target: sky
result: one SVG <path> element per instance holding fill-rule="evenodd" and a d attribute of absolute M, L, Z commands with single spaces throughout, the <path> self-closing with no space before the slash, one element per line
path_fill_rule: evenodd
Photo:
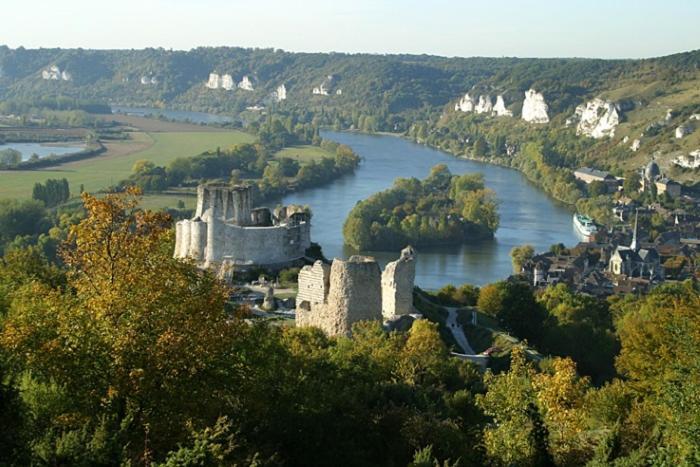
<path fill-rule="evenodd" d="M 39 47 L 128 48 L 160 47 L 185 50 L 200 46 L 233 46 L 283 49 L 289 51 L 435 54 L 445 56 L 481 56 L 638 58 L 659 56 L 700 48 L 700 0 L 525 0 L 246 0 L 0 0 L 0 44 L 33 48 Z"/>

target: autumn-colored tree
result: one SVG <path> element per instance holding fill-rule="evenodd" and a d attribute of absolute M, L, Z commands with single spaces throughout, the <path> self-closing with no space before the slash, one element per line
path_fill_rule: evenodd
<path fill-rule="evenodd" d="M 548 443 L 550 452 L 557 465 L 583 465 L 590 459 L 593 453 L 594 443 L 587 429 L 584 404 L 586 392 L 590 386 L 587 379 L 578 376 L 575 365 L 570 359 L 556 359 L 552 362 L 551 372 L 542 372 L 533 376 L 533 385 L 537 393 L 537 401 L 549 434 Z"/>
<path fill-rule="evenodd" d="M 513 465 L 530 466 L 551 465 L 552 461 L 548 449 L 548 433 L 538 406 L 536 391 L 533 383 L 534 369 L 525 359 L 524 349 L 515 346 L 511 354 L 511 366 L 508 372 L 496 375 L 487 372 L 484 381 L 488 392 L 476 399 L 486 414 L 492 418 L 492 424 L 484 429 L 484 442 L 487 453 L 493 464 L 507 466 Z"/>
<path fill-rule="evenodd" d="M 72 229 L 62 257 L 68 266 L 68 294 L 35 281 L 16 295 L 0 336 L 0 343 L 12 357 L 11 362 L 20 369 L 29 371 L 39 381 L 55 381 L 73 396 L 72 415 L 63 417 L 65 430 L 78 429 L 104 410 L 130 414 L 134 419 L 132 451 L 158 452 L 162 443 L 169 445 L 186 433 L 185 420 L 213 423 L 217 411 L 214 387 L 221 386 L 222 372 L 227 363 L 227 351 L 239 327 L 228 322 L 224 312 L 225 290 L 210 274 L 201 272 L 192 265 L 172 258 L 171 221 L 167 215 L 136 210 L 138 196 L 134 190 L 121 194 L 111 194 L 100 199 L 83 193 L 87 217 Z"/>
<path fill-rule="evenodd" d="M 617 369 L 629 379 L 629 383 L 652 407 L 651 411 L 657 419 L 657 428 L 662 434 L 661 443 L 664 449 L 659 451 L 669 457 L 658 460 L 662 462 L 677 459 L 690 464 L 700 462 L 700 323 L 698 319 L 700 311 L 700 292 L 697 284 L 689 281 L 681 284 L 661 286 L 644 298 L 621 304 L 621 316 L 617 325 L 622 348 L 617 361 Z"/>
<path fill-rule="evenodd" d="M 520 273 L 521 269 L 525 262 L 531 259 L 534 255 L 534 247 L 530 245 L 520 245 L 522 246 L 517 246 L 512 249 L 511 250 L 510 254 L 512 262 L 513 270 L 516 273 Z"/>

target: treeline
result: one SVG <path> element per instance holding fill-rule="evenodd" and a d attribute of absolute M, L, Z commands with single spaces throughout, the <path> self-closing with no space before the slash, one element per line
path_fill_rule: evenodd
<path fill-rule="evenodd" d="M 0 420 L 0 463 L 12 465 L 337 465 L 560 465 L 693 465 L 700 456 L 700 407 L 695 402 L 700 387 L 699 288 L 691 282 L 663 285 L 645 296 L 613 299 L 604 310 L 596 299 L 574 295 L 561 285 L 534 296 L 526 283 L 507 282 L 481 288 L 477 303 L 503 326 L 523 326 L 510 332 L 547 334 L 549 330 L 535 330 L 539 322 L 569 329 L 560 337 L 584 351 L 597 351 L 579 323 L 610 329 L 620 349 L 613 363 L 618 378 L 605 377 L 594 386 L 570 358 L 547 357 L 536 363 L 516 344 L 506 370 L 484 373 L 471 363 L 451 357 L 435 324 L 418 319 L 407 332 L 385 332 L 379 323 L 356 323 L 351 337 L 327 338 L 319 329 L 278 326 L 264 321 L 248 323 L 246 310 L 226 307 L 227 290 L 210 274 L 172 258 L 171 223 L 166 215 L 139 211 L 132 192 L 98 199 L 85 195 L 87 217 L 72 229 L 62 254 L 66 269 L 54 267 L 34 248 L 13 250 L 0 261 Z"/>
<path fill-rule="evenodd" d="M 39 110 L 66 111 L 83 111 L 88 113 L 107 114 L 111 114 L 111 107 L 105 101 L 81 99 L 58 94 L 60 95 L 44 95 L 40 97 L 24 98 L 14 98 L 3 100 L 0 104 L 0 114 L 28 115 Z"/>
<path fill-rule="evenodd" d="M 655 59 L 639 60 L 548 59 L 516 58 L 448 58 L 435 56 L 350 54 L 292 53 L 271 49 L 199 48 L 188 51 L 176 51 L 152 48 L 143 50 L 13 49 L 1 47 L 0 60 L 4 73 L 0 81 L 7 96 L 31 99 L 35 96 L 52 93 L 84 101 L 117 101 L 175 105 L 184 109 L 218 112 L 241 113 L 247 106 L 263 103 L 268 107 L 301 108 L 314 112 L 320 124 L 374 131 L 407 131 L 412 122 L 439 118 L 444 106 L 469 90 L 502 94 L 511 102 L 522 102 L 524 91 L 531 87 L 546 91 L 551 113 L 567 112 L 585 99 L 624 79 L 659 79 L 670 87 L 680 80 L 692 78 L 700 61 L 698 51 Z M 246 93 L 210 90 L 203 87 L 211 71 L 231 74 L 236 81 L 246 76 L 253 80 L 254 90 Z M 72 74 L 71 82 L 41 80 L 37 74 L 51 62 Z M 328 78 L 333 75 L 331 96 L 313 96 L 310 90 Z M 287 84 L 287 101 L 277 103 L 269 96 L 281 83 Z M 156 78 L 158 84 L 145 86 L 140 83 L 141 76 Z"/>
<path fill-rule="evenodd" d="M 444 163 L 434 167 L 428 177 L 422 181 L 415 179 L 397 179 L 391 189 L 376 194 L 358 203 L 349 214 L 343 226 L 344 243 L 358 250 L 365 249 L 376 250 L 401 248 L 407 244 L 428 245 L 465 242 L 493 235 L 499 224 L 499 217 L 494 193 L 484 188 L 483 177 L 479 174 L 452 175 Z"/>
<path fill-rule="evenodd" d="M 68 180 L 64 178 L 62 179 L 49 179 L 43 184 L 39 182 L 35 183 L 32 194 L 32 199 L 42 201 L 46 207 L 54 207 L 67 201 L 70 197 L 70 192 Z"/>
<path fill-rule="evenodd" d="M 244 182 L 256 185 L 260 196 L 266 198 L 285 194 L 290 191 L 322 185 L 348 173 L 352 173 L 361 160 L 348 146 L 325 140 L 319 136 L 317 126 L 296 122 L 290 117 L 283 122 L 276 118 L 263 125 L 256 125 L 254 129 L 260 140 L 255 144 L 240 144 L 227 149 L 218 148 L 212 152 L 206 152 L 196 156 L 175 159 L 166 167 L 155 166 L 152 162 L 144 160 L 135 162 L 130 178 L 120 182 L 120 186 L 137 186 L 147 192 L 162 191 L 172 187 L 198 183 L 209 180 L 217 180 L 227 182 L 233 185 Z M 280 149 L 295 144 L 314 144 L 328 152 L 330 156 L 302 164 L 292 158 L 284 157 L 275 158 L 274 154 Z"/>

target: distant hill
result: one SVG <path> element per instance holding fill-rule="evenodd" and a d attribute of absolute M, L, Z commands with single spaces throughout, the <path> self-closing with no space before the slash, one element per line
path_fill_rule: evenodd
<path fill-rule="evenodd" d="M 343 128 L 353 127 L 365 130 L 407 132 L 418 122 L 428 122 L 433 131 L 440 126 L 439 120 L 469 118 L 461 112 L 455 112 L 454 106 L 467 91 L 477 101 L 479 96 L 502 97 L 504 105 L 517 117 L 521 115 L 525 90 L 533 89 L 541 93 L 548 106 L 549 125 L 563 128 L 578 106 L 599 97 L 618 106 L 620 123 L 612 139 L 606 138 L 601 144 L 627 137 L 625 143 L 630 145 L 644 133 L 634 157 L 647 158 L 653 153 L 679 154 L 700 145 L 700 130 L 677 140 L 672 135 L 680 125 L 691 131 L 696 123 L 689 120 L 700 108 L 700 50 L 651 59 L 631 60 L 504 58 L 451 58 L 423 55 L 387 55 L 320 53 L 290 53 L 279 50 L 226 47 L 174 51 L 162 49 L 126 50 L 44 49 L 14 49 L 0 45 L 0 98 L 33 98 L 56 95 L 121 103 L 217 112 L 238 112 L 255 105 L 313 113 L 320 123 Z M 284 84 L 286 99 L 278 102 L 278 88 Z M 215 90 L 206 86 L 212 73 L 217 74 L 213 81 Z M 238 87 L 244 79 L 249 82 L 244 89 Z M 674 110 L 666 120 L 667 109 Z"/>

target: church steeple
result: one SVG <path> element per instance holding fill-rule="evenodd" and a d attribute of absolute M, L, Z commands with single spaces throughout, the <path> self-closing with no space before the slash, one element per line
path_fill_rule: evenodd
<path fill-rule="evenodd" d="M 638 219 L 638 210 L 636 210 L 635 213 L 635 220 L 633 234 L 632 241 L 630 245 L 630 249 L 634 251 L 638 249 L 637 237 Z"/>

